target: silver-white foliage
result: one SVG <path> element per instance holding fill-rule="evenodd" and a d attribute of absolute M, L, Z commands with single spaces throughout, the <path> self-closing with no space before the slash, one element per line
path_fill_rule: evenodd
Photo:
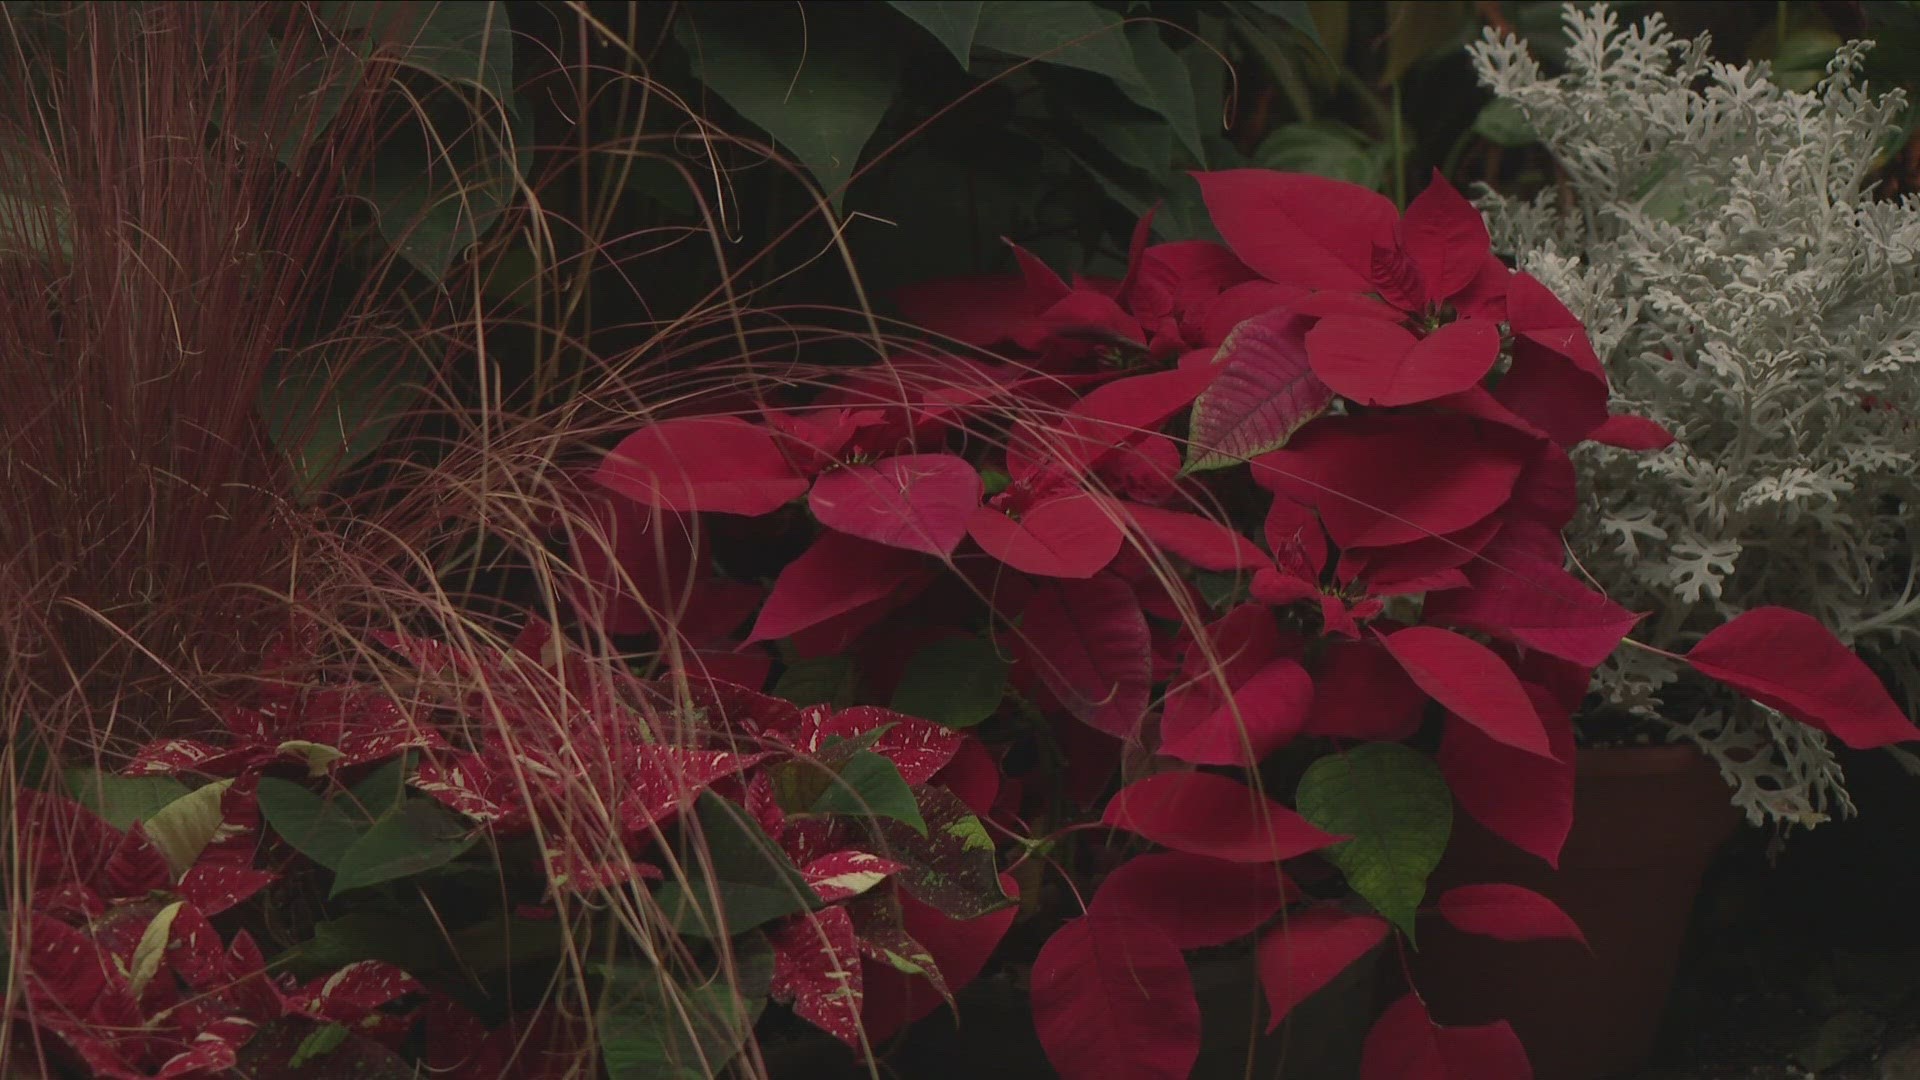
<path fill-rule="evenodd" d="M 1576 555 L 1619 602 L 1653 614 L 1634 636 L 1676 652 L 1739 611 L 1775 603 L 1814 614 L 1846 641 L 1894 666 L 1912 689 L 1920 643 L 1919 553 L 1905 519 L 1915 502 L 1920 413 L 1920 203 L 1875 201 L 1867 184 L 1906 104 L 1897 93 L 1874 97 L 1858 79 L 1866 42 L 1842 47 L 1815 88 L 1801 93 L 1776 85 L 1765 62 L 1735 67 L 1711 59 L 1708 39 L 1678 40 L 1657 15 L 1627 27 L 1606 6 L 1568 7 L 1566 70 L 1550 78 L 1519 41 L 1490 32 L 1470 50 L 1482 82 L 1519 108 L 1559 163 L 1567 183 L 1529 203 L 1486 193 L 1482 202 L 1498 247 L 1553 290 L 1585 321 L 1613 380 L 1613 409 L 1657 419 L 1678 441 L 1661 453 L 1581 450 L 1586 506 L 1573 534 Z M 1821 740 L 1753 706 L 1686 720 L 1679 727 L 1717 758 L 1752 819 L 1812 821 L 1845 802 L 1838 768 Z M 1642 654 L 1604 667 L 1598 686 L 1617 703 L 1648 715 L 1660 710 L 1663 684 Z"/>

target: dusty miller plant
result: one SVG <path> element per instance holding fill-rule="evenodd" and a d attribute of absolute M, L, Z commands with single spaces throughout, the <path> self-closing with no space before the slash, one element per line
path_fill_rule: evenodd
<path fill-rule="evenodd" d="M 1566 9 L 1566 71 L 1549 78 L 1522 43 L 1491 31 L 1470 49 L 1480 80 L 1521 111 L 1560 165 L 1564 184 L 1528 202 L 1484 195 L 1494 240 L 1584 319 L 1613 382 L 1613 409 L 1659 420 L 1676 442 L 1653 454 L 1596 447 L 1579 451 L 1586 507 L 1569 538 L 1576 558 L 1623 605 L 1651 613 L 1635 637 L 1676 652 L 1738 612 L 1769 604 L 1805 610 L 1900 678 L 1912 711 L 1920 620 L 1913 532 L 1904 523 L 1915 496 L 1915 412 L 1920 400 L 1920 203 L 1874 201 L 1870 175 L 1906 104 L 1897 92 L 1875 97 L 1857 80 L 1868 42 L 1843 46 L 1811 92 L 1793 92 L 1775 83 L 1765 62 L 1736 67 L 1711 59 L 1708 39 L 1678 40 L 1656 14 L 1628 28 L 1605 5 Z M 1598 674 L 1595 688 L 1611 705 L 1668 723 L 1717 761 L 1750 820 L 1812 824 L 1851 809 L 1838 763 L 1819 734 L 1758 707 L 1698 697 L 1660 657 L 1625 649 Z"/>

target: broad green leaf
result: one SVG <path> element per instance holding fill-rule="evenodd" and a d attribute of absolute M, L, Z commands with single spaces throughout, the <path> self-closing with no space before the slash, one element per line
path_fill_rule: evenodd
<path fill-rule="evenodd" d="M 324 777 L 332 764 L 345 756 L 343 752 L 332 746 L 307 740 L 288 740 L 277 745 L 276 749 L 280 755 L 299 758 L 307 764 L 309 778 Z"/>
<path fill-rule="evenodd" d="M 1391 148 L 1383 143 L 1376 143 L 1360 131 L 1338 121 L 1326 119 L 1285 124 L 1276 128 L 1263 139 L 1253 156 L 1257 166 L 1283 171 L 1310 173 L 1381 190 L 1392 158 Z"/>
<path fill-rule="evenodd" d="M 317 492 L 344 470 L 372 453 L 388 436 L 418 398 L 426 371 L 421 366 L 377 354 L 357 359 L 346 371 L 335 373 L 321 353 L 303 351 L 276 361 L 262 382 L 259 409 L 273 444 L 291 459 L 303 495 Z"/>
<path fill-rule="evenodd" d="M 1528 146 L 1538 141 L 1538 135 L 1526 118 L 1520 106 L 1507 98 L 1495 98 L 1486 105 L 1477 116 L 1472 127 L 1473 132 L 1502 147 L 1515 148 Z"/>
<path fill-rule="evenodd" d="M 478 838 L 455 814 L 429 798 L 406 799 L 382 817 L 340 856 L 330 896 L 404 877 L 445 865 L 469 849 Z"/>
<path fill-rule="evenodd" d="M 406 780 L 411 768 L 410 755 L 403 754 L 384 763 L 352 788 L 354 798 L 370 818 L 379 818 L 390 812 L 406 794 Z"/>
<path fill-rule="evenodd" d="M 825 656 L 799 660 L 788 664 L 773 689 L 772 694 L 802 707 L 814 705 L 830 705 L 837 709 L 847 707 L 853 703 L 857 682 L 857 673 L 852 660 L 844 656 Z"/>
<path fill-rule="evenodd" d="M 704 844 L 705 867 L 699 855 L 690 851 L 680 858 L 689 880 L 667 882 L 654 895 L 668 924 L 683 934 L 711 938 L 716 930 L 730 937 L 775 919 L 818 907 L 820 903 L 797 868 L 744 810 L 708 792 L 697 800 L 695 816 L 700 831 L 686 830 L 689 844 Z"/>
<path fill-rule="evenodd" d="M 125 830 L 135 823 L 147 820 L 161 809 L 191 792 L 186 785 L 172 778 L 155 776 L 123 777 L 87 768 L 74 768 L 63 771 L 67 791 L 85 807 L 117 829 Z"/>
<path fill-rule="evenodd" d="M 1123 164 L 1153 176 L 1171 169 L 1172 133 L 1167 124 L 1159 118 L 1145 116 L 1095 115 L 1090 113 L 1080 117 L 1079 122 L 1094 139 Z"/>
<path fill-rule="evenodd" d="M 288 956 L 288 969 L 303 978 L 334 971 L 360 960 L 381 959 L 422 977 L 450 971 L 495 976 L 520 963 L 553 959 L 560 954 L 566 927 L 558 921 L 511 919 L 498 916 L 450 933 L 415 901 L 384 910 L 360 911 L 314 925 L 312 937 L 294 948 Z"/>
<path fill-rule="evenodd" d="M 877 49 L 856 34 L 805 32 L 806 48 L 796 47 L 803 34 L 796 11 L 791 26 L 782 18 L 745 20 L 731 15 L 723 8 L 703 9 L 698 21 L 683 17 L 676 24 L 676 35 L 690 58 L 696 77 L 748 120 L 764 129 L 808 169 L 837 209 L 863 150 L 896 96 L 898 58 L 888 50 Z"/>
<path fill-rule="evenodd" d="M 917 833 L 925 837 L 927 828 L 914 793 L 892 761 L 874 752 L 864 750 L 857 753 L 840 769 L 834 781 L 807 811 L 816 815 L 844 815 L 887 818 L 912 828 Z"/>
<path fill-rule="evenodd" d="M 909 893 L 953 919 L 970 919 L 1001 909 L 1012 903 L 999 884 L 994 841 L 979 818 L 956 796 L 944 788 L 928 787 L 918 794 L 927 829 L 923 835 L 900 823 L 879 821 L 876 837 L 881 843 L 875 853 L 907 865 L 897 878 Z"/>
<path fill-rule="evenodd" d="M 599 1032 L 608 1080 L 652 1080 L 657 1077 L 697 1080 L 720 1075 L 750 1034 L 768 1000 L 775 959 L 763 937 L 755 936 L 736 944 L 730 966 L 698 986 L 669 986 L 670 976 L 635 964 L 620 964 L 609 971 L 600 998 Z"/>
<path fill-rule="evenodd" d="M 1415 65 L 1431 56 L 1456 53 L 1479 32 L 1480 22 L 1470 0 L 1387 0 L 1388 26 L 1385 36 L 1387 56 L 1378 82 L 1386 87 L 1400 81 Z"/>
<path fill-rule="evenodd" d="M 983 7 L 974 45 L 1021 59 L 1039 59 L 1043 62 L 1088 71 L 1111 78 L 1124 89 L 1141 92 L 1144 81 L 1117 14 L 1083 0 L 998 0 Z"/>
<path fill-rule="evenodd" d="M 290 1068 L 299 1068 L 311 1061 L 325 1056 L 338 1048 L 347 1038 L 349 1031 L 345 1026 L 338 1023 L 329 1023 L 316 1028 L 304 1038 L 287 1063 Z"/>
<path fill-rule="evenodd" d="M 940 41 L 965 69 L 970 65 L 971 51 L 984 3 L 980 0 L 889 0 L 889 6 L 916 22 Z"/>
<path fill-rule="evenodd" d="M 1160 114 L 1197 163 L 1204 168 L 1208 161 L 1202 133 L 1203 124 L 1217 127 L 1221 119 L 1218 114 L 1203 118 L 1197 106 L 1194 83 L 1188 65 L 1177 52 L 1166 43 L 1157 25 L 1129 26 L 1127 35 L 1136 65 L 1142 77 L 1141 90 L 1129 93 L 1134 100 Z"/>
<path fill-rule="evenodd" d="M 1248 6 L 1267 14 L 1281 19 L 1317 46 L 1324 46 L 1310 4 L 1302 0 L 1243 0 Z"/>
<path fill-rule="evenodd" d="M 277 777 L 262 777 L 258 786 L 258 800 L 265 823 L 287 843 L 320 865 L 337 872 L 344 857 L 374 825 L 374 819 L 342 794 L 324 797 L 303 784 Z"/>
<path fill-rule="evenodd" d="M 1297 792 L 1297 811 L 1319 829 L 1353 837 L 1320 853 L 1342 870 L 1350 886 L 1412 939 L 1416 912 L 1425 894 L 1427 880 L 1439 861 L 1451 831 L 1452 797 L 1437 766 L 1429 756 L 1397 743 L 1370 743 L 1323 757 L 1307 769 Z"/>
<path fill-rule="evenodd" d="M 227 779 L 205 785 L 175 799 L 145 819 L 144 828 L 149 838 L 165 857 L 175 878 L 190 868 L 218 831 L 223 819 L 221 804 L 223 795 L 234 781 Z"/>
<path fill-rule="evenodd" d="M 974 726 L 992 716 L 1000 706 L 1006 693 L 1009 665 L 991 641 L 979 636 L 938 640 L 919 651 L 909 663 L 891 700 L 891 709 L 956 729 Z"/>

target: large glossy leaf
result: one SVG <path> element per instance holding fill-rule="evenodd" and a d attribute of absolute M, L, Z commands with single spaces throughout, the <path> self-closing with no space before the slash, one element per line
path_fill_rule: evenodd
<path fill-rule="evenodd" d="M 1477 387 L 1496 362 L 1500 352 L 1500 330 L 1492 320 L 1466 318 L 1446 324 L 1420 339 L 1402 327 L 1381 320 L 1351 316 L 1333 316 L 1319 321 L 1307 335 L 1307 349 L 1316 375 L 1337 394 L 1363 405 L 1398 406 L 1418 404 Z"/>
<path fill-rule="evenodd" d="M 1417 995 L 1410 993 L 1388 1008 L 1371 1029 L 1363 1049 L 1360 1080 L 1532 1080 L 1533 1073 L 1524 1049 L 1506 1020 L 1483 1026 L 1442 1028 L 1434 1023 Z"/>
<path fill-rule="evenodd" d="M 984 5 L 983 0 L 888 0 L 890 6 L 920 25 L 940 41 L 964 68 L 970 66 L 972 46 Z"/>
<path fill-rule="evenodd" d="M 950 728 L 968 728 L 985 720 L 998 710 L 1005 695 L 1010 664 L 991 640 L 976 636 L 941 639 L 925 647 L 910 660 L 890 703 L 893 710 L 926 719 Z"/>
<path fill-rule="evenodd" d="M 1555 867 L 1573 821 L 1575 774 L 1571 725 L 1562 720 L 1551 720 L 1547 728 L 1557 760 L 1550 761 L 1494 740 L 1477 727 L 1457 718 L 1448 718 L 1436 760 L 1461 809 L 1494 834 Z M 1548 715 L 1553 699 L 1547 691 L 1529 684 L 1526 688 L 1538 712 Z"/>
<path fill-rule="evenodd" d="M 1124 88 L 1139 88 L 1143 81 L 1118 15 L 1085 0 L 1000 0 L 983 6 L 974 45 L 1014 57 L 1071 67 L 1107 76 Z"/>
<path fill-rule="evenodd" d="M 1164 933 L 1182 950 L 1220 946 L 1249 934 L 1273 916 L 1290 891 L 1290 883 L 1275 865 L 1234 863 L 1181 852 L 1163 852 L 1130 858 L 1103 881 L 1088 911 L 1093 915 L 1136 922 Z"/>
<path fill-rule="evenodd" d="M 137 821 L 145 821 L 157 811 L 190 791 L 185 784 L 167 777 L 122 777 L 92 769 L 75 768 L 65 770 L 64 777 L 67 789 L 77 801 L 116 829 L 125 830 Z"/>
<path fill-rule="evenodd" d="M 895 97 L 898 78 L 898 56 L 890 50 L 875 47 L 855 33 L 836 33 L 811 24 L 797 10 L 770 13 L 764 8 L 751 19 L 735 18 L 724 9 L 701 9 L 698 18 L 680 18 L 675 33 L 691 60 L 695 75 L 739 113 L 768 132 L 809 170 L 834 205 L 838 206 L 862 152 Z M 793 47 L 800 40 L 807 41 L 804 50 Z"/>
<path fill-rule="evenodd" d="M 1091 915 L 1072 920 L 1053 934 L 1034 961 L 1031 989 L 1034 1023 L 1050 1061 L 1064 1080 L 1184 1080 L 1192 1070 L 1200 1049 L 1200 1012 L 1185 961 L 1177 945 L 1162 932 L 1129 921 Z"/>
<path fill-rule="evenodd" d="M 824 531 L 804 553 L 783 568 L 748 637 L 748 642 L 781 639 L 834 618 L 887 599 L 922 573 L 925 557 L 832 531 Z"/>
<path fill-rule="evenodd" d="M 968 520 L 968 533 L 989 554 L 1017 570 L 1044 577 L 1085 579 L 1097 574 L 1109 564 L 1124 544 L 1125 534 L 1115 515 L 1097 496 L 1077 491 L 1039 501 L 1016 519 L 990 506 L 981 506 Z"/>
<path fill-rule="evenodd" d="M 1435 700 L 1497 741 L 1550 760 L 1553 754 L 1545 727 L 1519 680 L 1505 660 L 1485 646 L 1462 635 L 1436 627 L 1415 625 L 1381 637 L 1383 645 L 1417 685 Z"/>
<path fill-rule="evenodd" d="M 1288 918 L 1264 934 L 1258 949 L 1258 967 L 1269 1009 L 1268 1031 L 1274 1030 L 1296 1006 L 1329 983 L 1349 966 L 1380 944 L 1390 929 L 1384 918 L 1322 909 L 1303 912 Z"/>
<path fill-rule="evenodd" d="M 1223 702 L 1210 713 L 1176 729 L 1163 724 L 1162 753 L 1191 763 L 1210 765 L 1255 765 L 1299 733 L 1308 721 L 1314 696 L 1314 682 L 1299 662 L 1285 657 L 1273 660 L 1233 690 L 1231 703 Z"/>
<path fill-rule="evenodd" d="M 871 464 L 854 465 L 832 470 L 815 481 L 808 502 L 816 518 L 829 527 L 877 543 L 940 556 L 948 556 L 966 535 L 968 519 L 981 503 L 982 483 L 977 471 L 964 460 L 951 454 L 916 454 L 887 457 Z"/>
<path fill-rule="evenodd" d="M 383 443 L 418 400 L 429 370 L 407 357 L 397 364 L 392 357 L 376 354 L 354 360 L 340 369 L 322 354 L 295 351 L 275 360 L 261 381 L 258 407 L 274 445 L 289 459 L 303 495 L 318 491 L 343 471 L 366 458 Z"/>
<path fill-rule="evenodd" d="M 1089 725 L 1119 738 L 1133 738 L 1148 705 L 1152 679 L 1151 641 L 1146 620 L 1130 585 L 1114 575 L 1106 574 L 1083 581 L 1063 580 L 1046 583 L 1028 605 L 1021 627 L 1042 681 L 1071 713 Z"/>
<path fill-rule="evenodd" d="M 623 439 L 592 474 L 598 484 L 645 505 L 671 511 L 707 511 L 753 516 L 768 514 L 807 491 L 809 481 L 794 468 L 770 430 L 737 418 L 721 416 L 675 418 L 649 424 Z"/>
<path fill-rule="evenodd" d="M 1193 83 L 1187 66 L 1165 40 L 1160 27 L 1151 23 L 1128 26 L 1127 37 L 1141 81 L 1139 90 L 1129 90 L 1130 97 L 1165 118 L 1166 125 L 1192 155 L 1194 161 L 1204 167 L 1207 159 L 1201 124 L 1218 124 L 1216 117 L 1201 118 L 1195 99 Z"/>
<path fill-rule="evenodd" d="M 1303 817 L 1320 828 L 1352 837 L 1328 849 L 1323 855 L 1341 869 L 1354 890 L 1412 938 L 1416 913 L 1425 893 L 1427 881 L 1446 846 L 1452 823 L 1452 797 L 1438 768 L 1427 755 L 1396 743 L 1369 743 L 1316 760 L 1301 779 L 1296 802 Z"/>
<path fill-rule="evenodd" d="M 1360 186 L 1314 176 L 1255 169 L 1238 169 L 1195 174 L 1213 221 L 1228 245 L 1245 263 L 1270 281 L 1301 287 L 1363 293 L 1373 289 L 1372 271 L 1375 249 L 1394 247 L 1398 214 L 1391 200 Z"/>
<path fill-rule="evenodd" d="M 726 970 L 698 983 L 635 964 L 622 963 L 608 971 L 598 1002 L 602 1058 L 609 1080 L 652 1080 L 657 1077 L 692 1080 L 720 1075 L 744 1043 L 768 1001 L 775 960 L 764 939 L 755 934 L 736 943 Z"/>
<path fill-rule="evenodd" d="M 1814 617 L 1782 607 L 1760 607 L 1746 612 L 1708 634 L 1686 654 L 1686 661 L 1697 671 L 1799 721 L 1834 735 L 1851 748 L 1868 749 L 1920 738 L 1920 731 L 1905 717 L 1873 671 Z"/>
<path fill-rule="evenodd" d="M 205 785 L 177 798 L 149 816 L 142 825 L 152 843 L 166 858 L 170 869 L 176 877 L 185 873 L 212 841 L 224 820 L 222 800 L 234 781 L 227 779 Z"/>
<path fill-rule="evenodd" d="M 1185 470 L 1189 472 L 1230 466 L 1284 446 L 1293 433 L 1328 407 L 1334 394 L 1314 373 L 1308 361 L 1305 327 L 1290 311 L 1281 310 L 1247 319 L 1231 331 L 1214 359 L 1220 371 L 1194 404 Z"/>
<path fill-rule="evenodd" d="M 1345 838 L 1320 829 L 1303 816 L 1226 777 L 1198 772 L 1172 772 L 1153 775 L 1127 786 L 1114 796 L 1101 819 L 1104 824 L 1129 831 L 1174 850 L 1237 863 L 1270 864 L 1325 848 Z"/>
<path fill-rule="evenodd" d="M 892 761 L 868 749 L 852 755 L 807 812 L 814 814 L 887 818 L 901 823 L 926 836 L 927 826 L 913 793 Z"/>
<path fill-rule="evenodd" d="M 408 798 L 390 810 L 339 856 L 331 893 L 334 897 L 343 892 L 417 874 L 445 865 L 469 849 L 477 841 L 477 833 L 452 812 L 429 798 Z"/>
<path fill-rule="evenodd" d="M 817 907 L 819 902 L 800 872 L 746 811 L 708 792 L 697 800 L 695 816 L 700 831 L 687 830 L 691 842 L 704 848 L 704 860 L 690 852 L 681 859 L 689 881 L 668 881 L 654 894 L 666 920 L 680 932 L 702 937 L 733 936 L 778 918 Z"/>

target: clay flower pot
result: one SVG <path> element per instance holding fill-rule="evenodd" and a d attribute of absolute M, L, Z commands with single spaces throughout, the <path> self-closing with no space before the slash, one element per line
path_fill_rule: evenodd
<path fill-rule="evenodd" d="M 1429 895 L 1458 884 L 1497 881 L 1522 885 L 1553 899 L 1583 928 L 1592 951 L 1568 941 L 1509 943 L 1462 934 L 1436 918 L 1423 924 L 1413 971 L 1437 1021 L 1444 1024 L 1483 1023 L 1502 1018 L 1510 1020 L 1534 1063 L 1537 1080 L 1595 1080 L 1641 1065 L 1652 1050 L 1701 878 L 1712 857 L 1741 820 L 1716 769 L 1689 746 L 1579 751 L 1574 823 L 1557 872 L 1463 818 L 1457 818 L 1453 837 Z"/>

